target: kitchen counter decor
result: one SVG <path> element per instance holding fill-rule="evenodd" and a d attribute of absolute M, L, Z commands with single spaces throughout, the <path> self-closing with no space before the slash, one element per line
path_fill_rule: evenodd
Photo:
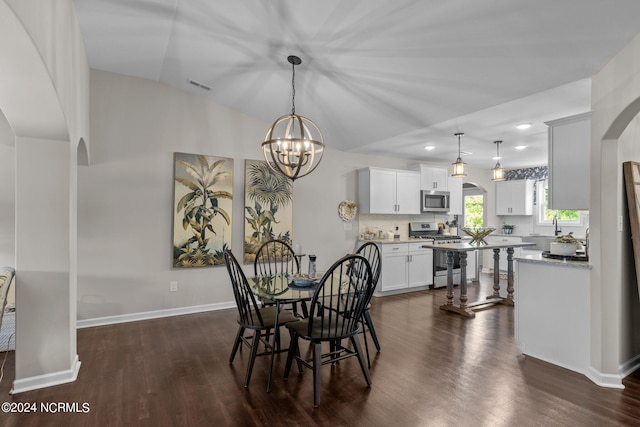
<path fill-rule="evenodd" d="M 502 228 L 503 228 L 503 233 L 506 234 L 512 234 L 515 226 L 514 225 L 504 224 Z"/>
<path fill-rule="evenodd" d="M 496 230 L 492 227 L 462 227 L 462 230 L 472 238 L 471 242 L 468 243 L 471 245 L 480 246 L 488 244 L 484 239 L 484 238 Z"/>
<path fill-rule="evenodd" d="M 569 256 L 575 255 L 578 245 L 578 241 L 573 237 L 572 233 L 568 233 L 570 234 L 559 236 L 556 238 L 555 242 L 550 243 L 550 253 L 554 255 Z"/>

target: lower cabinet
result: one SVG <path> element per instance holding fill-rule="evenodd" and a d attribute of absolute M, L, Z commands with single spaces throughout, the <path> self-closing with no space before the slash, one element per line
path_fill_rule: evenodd
<path fill-rule="evenodd" d="M 407 290 L 418 287 L 427 287 L 433 283 L 433 253 L 432 249 L 425 249 L 421 247 L 423 243 L 386 243 L 380 244 L 382 261 L 382 268 L 380 282 L 378 285 L 377 292 L 383 292 L 403 290 Z"/>

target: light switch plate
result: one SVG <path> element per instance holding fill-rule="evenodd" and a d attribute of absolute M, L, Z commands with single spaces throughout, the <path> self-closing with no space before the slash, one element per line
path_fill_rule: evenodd
<path fill-rule="evenodd" d="M 352 230 L 352 223 L 348 222 L 344 222 L 343 225 L 343 229 L 344 231 L 348 231 Z"/>
<path fill-rule="evenodd" d="M 623 216 L 621 215 L 618 216 L 617 225 L 617 230 L 618 232 L 622 232 L 623 230 Z"/>

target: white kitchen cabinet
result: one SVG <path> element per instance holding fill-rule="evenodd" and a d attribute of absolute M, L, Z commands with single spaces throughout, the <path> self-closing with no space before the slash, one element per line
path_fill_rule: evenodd
<path fill-rule="evenodd" d="M 515 294 L 514 319 L 515 319 L 514 332 L 516 343 L 522 353 L 585 375 L 590 369 L 590 270 L 586 262 L 582 267 L 571 263 L 535 263 L 519 261 L 517 265 L 517 283 Z"/>
<path fill-rule="evenodd" d="M 433 285 L 433 250 L 431 249 L 422 248 L 423 242 L 418 243 L 409 243 L 408 280 L 408 288 Z"/>
<path fill-rule="evenodd" d="M 381 260 L 382 264 L 380 281 L 376 293 L 383 292 L 405 290 L 417 287 L 427 287 L 433 283 L 433 251 L 430 249 L 425 249 L 421 248 L 423 243 L 387 243 L 380 244 L 381 252 Z"/>
<path fill-rule="evenodd" d="M 359 205 L 361 213 L 368 214 L 420 214 L 420 173 L 413 171 L 406 171 L 371 167 L 358 170 L 359 184 Z"/>
<path fill-rule="evenodd" d="M 381 245 L 381 264 L 382 262 L 380 282 L 377 289 L 382 292 L 404 289 L 408 288 L 408 276 L 407 272 L 408 252 L 408 243 L 399 243 L 397 244 L 385 244 Z"/>
<path fill-rule="evenodd" d="M 450 208 L 448 214 L 451 215 L 462 215 L 464 207 L 463 204 L 463 188 L 462 177 L 455 177 L 449 176 L 447 179 L 447 187 L 450 194 Z"/>
<path fill-rule="evenodd" d="M 420 190 L 427 190 L 448 191 L 448 172 L 447 168 L 429 166 L 427 165 L 420 164 L 412 166 L 412 169 L 420 172 Z"/>
<path fill-rule="evenodd" d="M 534 180 L 515 180 L 511 181 L 495 182 L 496 206 L 496 215 L 533 215 L 533 204 Z"/>
<path fill-rule="evenodd" d="M 590 112 L 548 122 L 548 156 L 549 178 L 549 208 L 554 209 L 589 209 L 590 200 Z"/>

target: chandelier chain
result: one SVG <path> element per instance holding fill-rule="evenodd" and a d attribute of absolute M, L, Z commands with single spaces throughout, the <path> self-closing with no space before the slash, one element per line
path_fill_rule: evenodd
<path fill-rule="evenodd" d="M 295 115 L 295 64 L 296 63 L 292 62 L 292 115 Z"/>

